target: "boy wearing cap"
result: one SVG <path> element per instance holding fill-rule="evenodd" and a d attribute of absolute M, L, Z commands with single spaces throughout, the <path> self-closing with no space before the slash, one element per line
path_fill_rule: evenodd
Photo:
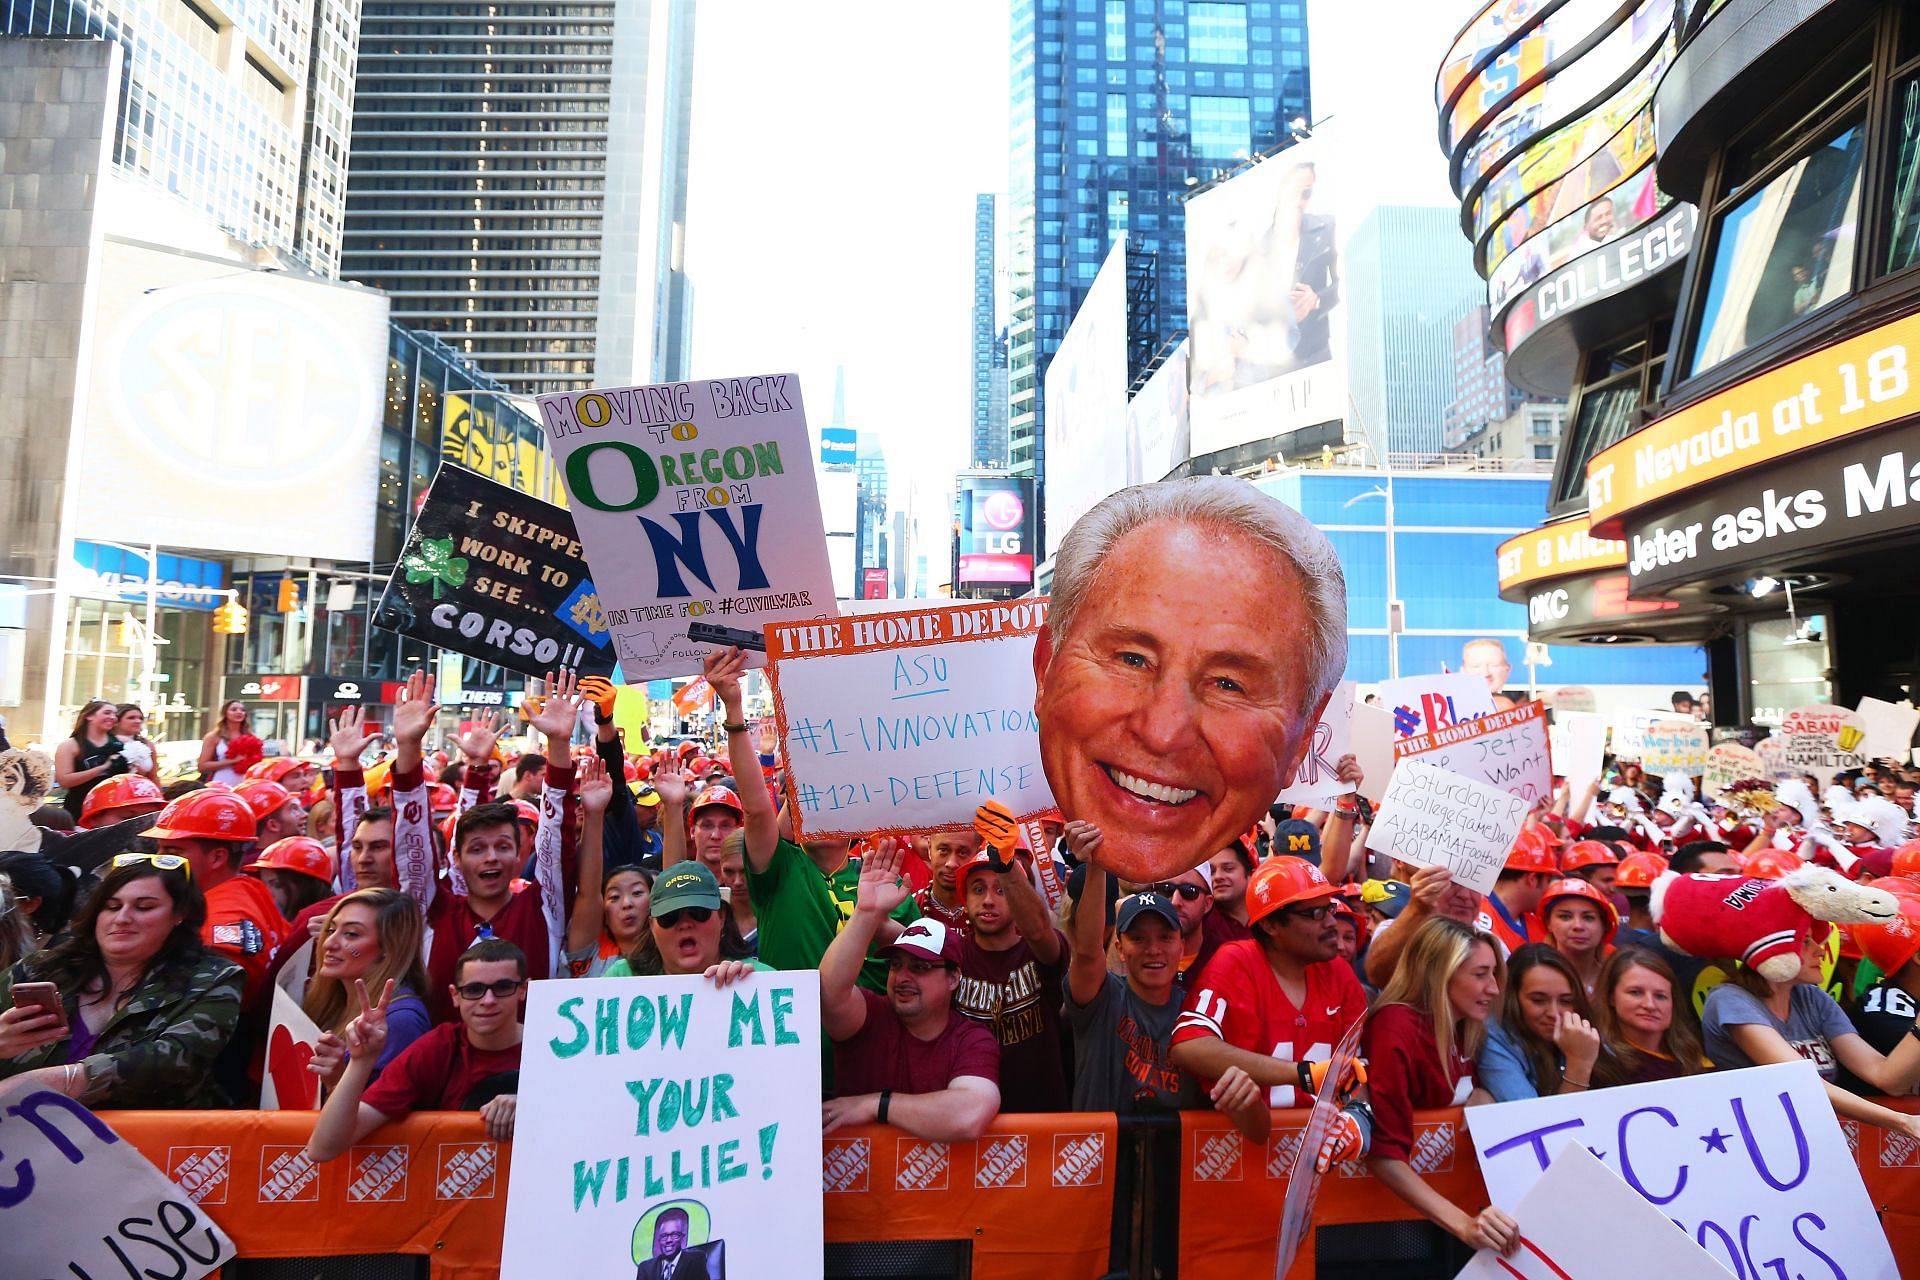
<path fill-rule="evenodd" d="M 823 1028 L 836 1047 L 834 1070 L 837 1095 L 823 1103 L 823 1131 L 866 1123 L 886 1123 L 935 1142 L 971 1141 L 980 1135 L 1000 1109 L 1000 1049 L 991 1032 L 951 1008 L 959 981 L 960 938 L 937 920 L 915 920 L 881 953 L 887 965 L 887 994 L 883 997 L 855 984 L 869 946 L 910 891 L 902 869 L 905 852 L 888 839 L 862 866 L 853 917 L 826 949 L 819 966 Z"/>
<path fill-rule="evenodd" d="M 961 940 L 961 981 L 953 997 L 953 1010 L 990 1028 L 999 1041 L 1002 1064 L 1002 1109 L 1008 1112 L 1056 1112 L 1068 1109 L 1069 1096 L 1063 1063 L 1059 993 L 1069 957 L 1066 939 L 1053 924 L 1046 905 L 1008 846 L 1005 850 L 984 849 L 958 871 L 971 932 Z"/>
<path fill-rule="evenodd" d="M 1337 891 L 1312 863 L 1279 855 L 1261 865 L 1248 888 L 1255 939 L 1226 945 L 1195 981 L 1173 1032 L 1172 1061 L 1207 1085 L 1215 1102 L 1250 1139 L 1265 1140 L 1271 1121 L 1268 1109 L 1309 1106 L 1332 1050 L 1366 1013 L 1366 996 L 1351 967 L 1338 958 L 1338 933 L 1332 918 Z M 1256 1087 L 1249 1100 L 1247 1083 Z"/>
<path fill-rule="evenodd" d="M 1107 969 L 1105 931 L 1109 873 L 1094 860 L 1102 835 L 1095 824 L 1072 820 L 1064 828 L 1069 849 L 1087 872 L 1070 920 L 1071 959 L 1065 985 L 1065 1016 L 1073 1034 L 1075 1063 L 1072 1110 L 1130 1113 L 1177 1110 L 1182 1078 L 1169 1059 L 1171 1035 L 1180 1010 L 1179 963 L 1183 944 L 1175 905 L 1161 894 L 1144 890 L 1120 898 L 1115 918 L 1117 950 L 1125 968 L 1124 977 Z"/>

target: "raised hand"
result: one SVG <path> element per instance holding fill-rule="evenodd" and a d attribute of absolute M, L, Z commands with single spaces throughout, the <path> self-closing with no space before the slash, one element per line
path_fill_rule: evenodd
<path fill-rule="evenodd" d="M 586 811 L 592 813 L 604 813 L 610 804 L 614 785 L 604 761 L 595 756 L 583 756 L 578 760 L 576 785 L 581 804 Z"/>
<path fill-rule="evenodd" d="M 557 677 L 550 673 L 545 677 L 540 706 L 530 717 L 530 724 L 553 741 L 564 744 L 570 741 L 579 716 L 580 701 L 576 674 L 565 668 L 561 668 Z"/>
<path fill-rule="evenodd" d="M 356 978 L 355 984 L 362 1012 L 346 1025 L 344 1036 L 347 1049 L 354 1056 L 369 1061 L 376 1061 L 384 1049 L 388 1035 L 387 1012 L 396 984 L 391 978 L 387 981 L 377 1005 L 370 997 L 364 979 Z"/>
<path fill-rule="evenodd" d="M 393 714 L 393 735 L 397 742 L 418 745 L 422 742 L 439 709 L 434 701 L 435 681 L 433 675 L 417 670 L 409 675 Z"/>
<path fill-rule="evenodd" d="M 989 801 L 976 808 L 972 825 L 989 848 L 995 851 L 998 859 L 1003 864 L 1009 860 L 1018 843 L 1019 829 L 1013 814 L 999 801 Z"/>
<path fill-rule="evenodd" d="M 1103 833 L 1096 824 L 1082 820 L 1076 819 L 1065 822 L 1063 832 L 1069 852 L 1077 864 L 1087 864 L 1095 860 L 1103 839 Z"/>
<path fill-rule="evenodd" d="M 346 1043 L 332 1032 L 324 1032 L 314 1046 L 313 1056 L 307 1065 L 307 1070 L 317 1076 L 329 1087 L 336 1085 L 345 1068 L 347 1052 Z"/>
<path fill-rule="evenodd" d="M 703 661 L 703 675 L 718 697 L 730 717 L 739 715 L 742 707 L 741 678 L 746 668 L 746 654 L 738 647 L 730 647 L 711 651 Z"/>
<path fill-rule="evenodd" d="M 476 714 L 471 720 L 469 729 L 457 738 L 456 743 L 469 765 L 483 765 L 491 760 L 502 726 L 503 717 L 498 710 L 488 710 Z"/>
<path fill-rule="evenodd" d="M 581 697 L 595 705 L 597 723 L 604 724 L 612 720 L 617 696 L 616 687 L 608 677 L 596 675 L 589 675 L 580 679 L 578 686 Z"/>
<path fill-rule="evenodd" d="M 1421 868 L 1415 871 L 1410 882 L 1412 901 L 1417 902 L 1429 914 L 1435 913 L 1453 883 L 1451 872 L 1446 866 L 1432 866 Z"/>
<path fill-rule="evenodd" d="M 904 851 L 892 837 L 881 839 L 876 850 L 863 860 L 857 888 L 856 909 L 886 916 L 899 907 L 913 891 L 903 873 Z"/>
<path fill-rule="evenodd" d="M 1576 1012 L 1567 1009 L 1561 1013 L 1553 1038 L 1566 1060 L 1567 1074 L 1576 1085 L 1590 1082 L 1592 1069 L 1599 1054 L 1601 1038 L 1596 1028 Z"/>
<path fill-rule="evenodd" d="M 359 706 L 343 707 L 339 715 L 330 720 L 330 739 L 336 765 L 359 769 L 361 756 L 379 735 L 366 727 L 366 709 Z"/>
<path fill-rule="evenodd" d="M 684 806 L 688 798 L 690 790 L 686 776 L 678 768 L 662 767 L 653 773 L 651 780 L 655 788 L 662 797 L 663 805 L 677 807 Z"/>
<path fill-rule="evenodd" d="M 1341 782 L 1353 784 L 1356 788 L 1364 782 L 1364 773 L 1355 755 L 1350 753 L 1340 756 L 1336 766 L 1336 775 Z"/>

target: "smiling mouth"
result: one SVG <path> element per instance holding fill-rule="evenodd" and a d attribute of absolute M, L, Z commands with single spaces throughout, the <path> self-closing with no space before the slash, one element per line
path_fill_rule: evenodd
<path fill-rule="evenodd" d="M 1100 765 L 1102 769 L 1115 786 L 1140 799 L 1169 806 L 1177 806 L 1187 803 L 1201 793 L 1195 789 L 1174 787 L 1140 778 L 1107 765 Z"/>

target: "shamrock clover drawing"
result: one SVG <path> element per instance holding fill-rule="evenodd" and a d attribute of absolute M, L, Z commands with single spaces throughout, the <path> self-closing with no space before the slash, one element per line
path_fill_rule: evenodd
<path fill-rule="evenodd" d="M 422 539 L 419 551 L 404 558 L 407 579 L 409 583 L 430 582 L 435 600 L 441 597 L 443 584 L 451 589 L 465 584 L 469 562 L 466 558 L 453 556 L 454 539 L 450 536 L 443 539 Z"/>

